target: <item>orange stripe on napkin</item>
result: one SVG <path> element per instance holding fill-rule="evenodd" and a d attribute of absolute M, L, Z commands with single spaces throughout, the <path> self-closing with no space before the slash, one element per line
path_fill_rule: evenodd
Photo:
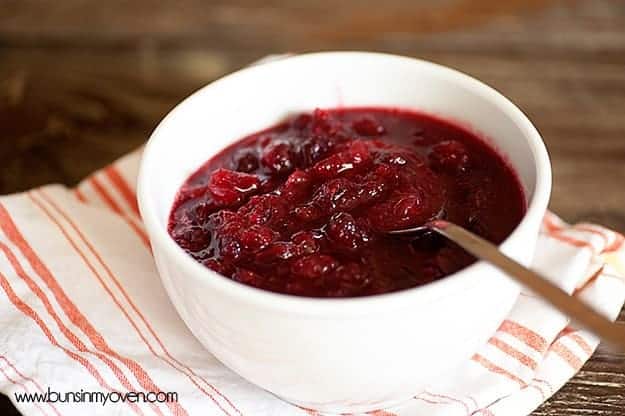
<path fill-rule="evenodd" d="M 622 234 L 617 234 L 614 242 L 610 245 L 604 249 L 604 253 L 607 253 L 617 251 L 621 249 L 625 243 L 625 236 L 621 235 Z"/>
<path fill-rule="evenodd" d="M 296 406 L 299 408 L 304 411 L 311 416 L 319 416 L 319 414 L 316 410 L 303 407 L 299 406 Z"/>
<path fill-rule="evenodd" d="M 605 244 L 607 246 L 609 241 L 609 237 L 603 232 L 587 224 L 577 224 L 572 227 L 572 228 L 576 230 L 589 233 L 595 235 L 600 236 L 604 242 L 604 246 Z"/>
<path fill-rule="evenodd" d="M 115 391 L 102 377 L 95 367 L 88 361 L 81 356 L 60 345 L 47 326 L 38 314 L 18 297 L 12 289 L 7 278 L 0 272 L 0 285 L 11 302 L 18 310 L 31 319 L 38 325 L 51 344 L 60 349 L 68 356 L 81 364 L 98 382 L 102 387 L 110 391 Z M 143 412 L 139 409 L 137 405 L 133 403 L 128 404 L 138 415 L 143 415 Z"/>
<path fill-rule="evenodd" d="M 26 283 L 29 288 L 40 300 L 44 305 L 46 310 L 53 319 L 61 331 L 65 336 L 79 351 L 92 353 L 102 360 L 111 370 L 126 389 L 132 391 L 133 387 L 128 380 L 119 367 L 104 355 L 89 349 L 85 345 L 61 320 L 54 310 L 48 298 L 43 291 L 25 271 L 20 264 L 17 258 L 6 244 L 0 242 L 0 249 L 6 256 L 17 275 Z"/>
<path fill-rule="evenodd" d="M 39 191 L 39 195 L 55 209 L 72 228 L 106 272 L 109 277 L 117 288 L 122 294 L 124 298 L 146 326 L 161 348 L 169 358 L 180 366 L 185 368 L 197 377 L 189 367 L 185 366 L 171 356 L 154 330 L 134 303 L 110 268 L 104 261 L 101 256 L 85 236 L 73 220 L 43 191 Z M 160 359 L 185 376 L 202 392 L 206 395 L 227 415 L 229 414 L 215 399 L 212 395 L 199 385 L 195 379 L 163 357 L 156 353 L 152 346 L 147 340 L 121 303 L 108 287 L 105 284 L 100 274 L 95 271 L 95 267 L 87 258 L 84 252 L 78 248 L 75 241 L 69 235 L 63 225 L 55 219 L 51 217 L 60 229 L 68 241 L 98 279 L 114 302 L 154 356 Z M 241 413 L 230 400 L 204 379 L 199 378 L 205 383 L 217 394 L 221 397 L 241 416 Z M 43 209 L 45 208 L 34 196 L 29 194 L 32 200 Z"/>
<path fill-rule="evenodd" d="M 507 333 L 513 336 L 535 350 L 542 353 L 547 349 L 548 345 L 547 341 L 540 335 L 526 327 L 510 320 L 505 320 L 499 328 L 498 331 Z"/>
<path fill-rule="evenodd" d="M 511 357 L 515 359 L 522 364 L 532 370 L 536 369 L 538 364 L 535 360 L 523 353 L 514 348 L 505 342 L 495 337 L 491 337 L 488 342 L 490 344 L 497 348 Z"/>
<path fill-rule="evenodd" d="M 387 411 L 381 410 L 377 410 L 375 411 L 369 412 L 366 414 L 373 416 L 396 416 L 396 414 Z"/>
<path fill-rule="evenodd" d="M 593 348 L 578 334 L 577 333 L 573 333 L 568 336 L 584 351 L 584 352 L 590 356 L 593 352 Z"/>
<path fill-rule="evenodd" d="M 122 216 L 125 221 L 135 233 L 141 240 L 145 246 L 149 249 L 151 247 L 150 243 L 149 238 L 144 230 L 137 224 L 136 225 L 135 220 L 132 219 L 125 216 L 127 215 L 122 215 Z"/>
<path fill-rule="evenodd" d="M 79 188 L 75 188 L 73 191 L 74 194 L 78 200 L 84 203 L 88 202 L 87 201 L 87 199 L 85 196 Z"/>
<path fill-rule="evenodd" d="M 88 180 L 98 195 L 109 207 L 113 211 L 118 214 L 122 214 L 123 213 L 122 209 L 96 177 L 94 174 Z"/>
<path fill-rule="evenodd" d="M 557 337 L 557 339 L 567 337 L 575 342 L 586 354 L 591 355 L 594 350 L 579 334 L 579 330 L 568 326 L 563 329 Z"/>
<path fill-rule="evenodd" d="M 625 241 L 625 238 L 622 234 L 609 230 L 589 224 L 576 224 L 571 228 L 578 230 L 584 231 L 598 235 L 599 235 L 603 238 L 605 245 L 603 252 L 611 252 L 620 249 Z M 612 243 L 610 241 L 613 239 Z"/>
<path fill-rule="evenodd" d="M 14 224 L 6 208 L 0 204 L 0 226 L 12 242 L 16 245 L 32 267 L 46 284 L 63 310 L 65 314 L 89 339 L 98 350 L 122 362 L 133 374 L 141 386 L 148 391 L 162 391 L 155 384 L 144 369 L 135 361 L 121 356 L 108 345 L 102 336 L 85 317 L 61 288 L 56 279 L 27 242 L 24 237 Z M 125 378 L 116 365 L 110 362 L 111 368 L 125 387 L 131 390 L 132 386 L 124 380 Z M 168 402 L 167 406 L 173 411 L 186 415 L 186 411 L 177 403 Z M 52 220 L 51 216 L 45 207 L 40 206 L 43 212 Z M 101 359 L 109 365 L 109 360 L 102 355 Z M 160 410 L 156 407 L 157 411 L 160 415 Z"/>
<path fill-rule="evenodd" d="M 100 198 L 107 204 L 109 208 L 120 216 L 139 237 L 148 249 L 150 246 L 149 238 L 144 230 L 142 225 L 137 224 L 134 219 L 130 218 L 125 214 L 117 203 L 102 184 L 97 180 L 95 176 L 89 177 L 89 182 Z M 83 202 L 87 201 L 84 194 L 80 193 Z M 78 197 L 80 191 L 77 188 L 74 192 L 75 192 Z"/>
<path fill-rule="evenodd" d="M 556 223 L 556 218 L 552 215 L 554 214 L 546 213 L 543 220 L 543 224 L 548 235 L 553 238 L 573 246 L 581 248 L 589 248 L 594 251 L 594 247 L 587 241 L 582 240 L 578 239 L 562 234 L 564 228 Z"/>
<path fill-rule="evenodd" d="M 479 354 L 475 354 L 472 358 L 473 361 L 480 364 L 487 369 L 492 372 L 503 376 L 517 383 L 522 387 L 524 387 L 528 384 L 518 377 L 506 370 L 498 366 L 485 358 Z"/>
<path fill-rule="evenodd" d="M 130 187 L 126 181 L 121 175 L 114 165 L 110 165 L 104 169 L 104 172 L 107 177 L 124 199 L 134 214 L 138 217 L 140 217 L 140 214 L 135 193 Z"/>
<path fill-rule="evenodd" d="M 549 349 L 556 354 L 561 358 L 568 364 L 569 364 L 574 371 L 576 371 L 580 369 L 583 363 L 581 359 L 574 354 L 571 350 L 562 344 L 561 340 L 557 340 Z"/>
<path fill-rule="evenodd" d="M 6 244 L 0 242 L 0 249 L 5 255 L 14 269 L 17 275 L 26 283 L 29 288 L 41 301 L 44 305 L 47 311 L 53 319 L 61 331 L 65 336 L 79 351 L 92 353 L 105 363 L 118 379 L 125 388 L 132 392 L 134 388 L 119 367 L 105 355 L 89 349 L 85 345 L 61 320 L 54 310 L 48 298 L 43 291 L 25 271 L 20 264 L 17 258 Z"/>
<path fill-rule="evenodd" d="M 605 265 L 602 265 L 594 274 L 589 277 L 586 281 L 580 282 L 581 284 L 580 286 L 575 288 L 572 295 L 576 296 L 585 290 L 593 284 L 602 274 L 604 270 Z M 567 329 L 565 327 L 565 329 L 563 331 Z"/>

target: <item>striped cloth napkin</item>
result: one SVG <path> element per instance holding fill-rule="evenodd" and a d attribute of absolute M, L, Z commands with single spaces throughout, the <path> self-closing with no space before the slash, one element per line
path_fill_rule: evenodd
<path fill-rule="evenodd" d="M 134 190 L 140 156 L 138 150 L 86 179 L 75 189 L 54 185 L 0 198 L 0 391 L 9 396 L 23 415 L 170 415 L 315 415 L 319 413 L 287 404 L 229 371 L 197 342 L 179 318 L 163 290 L 152 259 L 147 237 L 139 217 Z M 528 415 L 573 376 L 594 351 L 599 341 L 592 335 L 570 325 L 567 318 L 530 293 L 523 292 L 511 313 L 491 339 L 457 371 L 454 378 L 430 386 L 400 407 L 368 413 L 376 416 L 407 415 Z M 585 300 L 615 320 L 625 300 L 625 246 L 623 236 L 599 226 L 588 224 L 567 225 L 552 214 L 546 215 L 533 267 L 552 277 L 563 289 Z M 127 392 L 144 392 L 134 398 Z"/>

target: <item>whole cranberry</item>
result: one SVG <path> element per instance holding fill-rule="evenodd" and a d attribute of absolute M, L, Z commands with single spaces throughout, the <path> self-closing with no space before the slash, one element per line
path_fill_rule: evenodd
<path fill-rule="evenodd" d="M 190 252 L 198 252 L 206 248 L 211 243 L 211 233 L 207 232 L 203 227 L 191 224 L 178 224 L 171 228 L 169 232 L 173 239 L 184 249 Z"/>
<path fill-rule="evenodd" d="M 235 240 L 227 239 L 229 240 L 224 241 L 221 248 L 220 253 L 224 260 L 228 262 L 235 262 L 242 258 L 242 250 L 241 245 L 239 241 Z"/>
<path fill-rule="evenodd" d="M 266 248 L 280 236 L 277 233 L 268 227 L 260 225 L 253 225 L 253 226 L 242 231 L 239 239 L 244 250 L 254 253 Z"/>
<path fill-rule="evenodd" d="M 320 218 L 323 214 L 321 208 L 317 205 L 313 203 L 309 203 L 302 206 L 296 207 L 293 212 L 297 219 L 304 222 L 311 222 L 316 220 Z"/>
<path fill-rule="evenodd" d="M 368 204 L 375 202 L 379 200 L 384 197 L 384 196 L 390 188 L 389 184 L 383 181 L 379 180 L 372 180 L 363 183 L 358 191 L 359 198 L 361 199 L 363 203 Z"/>
<path fill-rule="evenodd" d="M 313 195 L 312 202 L 318 206 L 319 208 L 327 213 L 331 213 L 339 211 L 349 211 L 357 207 L 360 203 L 358 187 L 352 182 L 344 178 L 339 178 L 330 180 L 322 184 Z"/>
<path fill-rule="evenodd" d="M 345 154 L 334 154 L 316 163 L 313 167 L 313 171 L 316 175 L 318 177 L 325 180 L 335 178 L 341 174 L 352 170 L 356 166 L 350 158 Z"/>
<path fill-rule="evenodd" d="M 318 254 L 314 254 L 295 260 L 291 266 L 291 271 L 294 275 L 304 277 L 304 278 L 315 279 L 319 278 L 329 273 L 338 267 L 339 263 L 332 257 L 328 255 Z"/>
<path fill-rule="evenodd" d="M 312 231 L 301 231 L 296 233 L 291 236 L 291 241 L 296 244 L 298 248 L 300 253 L 307 255 L 312 254 L 318 251 L 320 246 L 319 241 L 323 237 L 320 233 Z"/>
<path fill-rule="evenodd" d="M 284 141 L 270 143 L 263 153 L 262 160 L 263 165 L 276 175 L 283 175 L 292 171 L 296 166 L 296 155 L 290 142 Z"/>
<path fill-rule="evenodd" d="M 208 184 L 208 188 L 214 200 L 221 205 L 233 205 L 242 201 L 244 197 L 253 193 L 257 190 L 260 184 L 260 179 L 255 175 L 220 168 L 215 171 L 211 177 Z"/>
<path fill-rule="evenodd" d="M 418 194 L 414 194 L 410 195 L 402 196 L 394 205 L 392 213 L 402 222 L 406 221 L 410 221 L 420 217 L 424 207 L 425 203 L 422 196 Z"/>
<path fill-rule="evenodd" d="M 285 242 L 279 241 L 273 243 L 263 250 L 257 253 L 255 258 L 257 262 L 266 263 L 273 263 L 280 260 L 286 260 L 297 257 L 300 251 L 297 245 L 291 242 Z"/>
<path fill-rule="evenodd" d="M 310 137 L 303 141 L 300 146 L 300 153 L 303 167 L 309 167 L 325 157 L 330 153 L 332 146 L 331 142 L 326 137 Z"/>
<path fill-rule="evenodd" d="M 390 199 L 379 203 L 375 205 L 368 210 L 368 218 L 373 228 L 379 231 L 389 231 L 408 227 L 412 227 L 422 225 L 436 215 L 438 211 L 434 209 L 429 200 L 422 195 L 417 193 L 410 194 L 397 194 Z"/>
<path fill-rule="evenodd" d="M 280 223 L 288 213 L 287 202 L 277 194 L 265 194 L 263 195 L 253 196 L 246 204 L 239 208 L 238 214 L 246 218 L 247 222 L 251 224 L 265 225 L 266 224 L 270 225 Z"/>
<path fill-rule="evenodd" d="M 340 212 L 331 217 L 325 229 L 325 231 L 332 243 L 340 248 L 350 250 L 357 250 L 369 244 L 373 239 L 373 235 L 366 225 L 362 221 L 358 222 L 349 214 L 344 212 Z"/>
<path fill-rule="evenodd" d="M 313 166 L 313 171 L 317 177 L 325 180 L 338 177 L 340 175 L 347 173 L 352 173 L 356 170 L 360 170 L 366 166 L 371 159 L 371 155 L 367 146 L 363 141 L 353 141 L 346 150 L 332 155 L 320 161 Z"/>
<path fill-rule="evenodd" d="M 312 184 L 312 178 L 306 171 L 300 170 L 295 170 L 288 178 L 281 189 L 281 194 L 290 201 L 300 200 L 306 196 L 311 188 Z"/>

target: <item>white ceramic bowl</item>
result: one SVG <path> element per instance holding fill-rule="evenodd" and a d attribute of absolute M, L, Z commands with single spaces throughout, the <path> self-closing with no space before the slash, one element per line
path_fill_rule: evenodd
<path fill-rule="evenodd" d="M 186 178 L 211 156 L 235 140 L 273 124 L 292 113 L 322 107 L 357 106 L 385 106 L 415 109 L 461 122 L 491 141 L 509 160 L 520 176 L 528 201 L 528 213 L 510 237 L 500 246 L 503 251 L 526 265 L 530 261 L 550 194 L 551 174 L 548 156 L 539 134 L 522 112 L 502 95 L 478 81 L 456 71 L 431 63 L 405 57 L 373 53 L 336 52 L 301 55 L 245 69 L 210 84 L 183 101 L 160 123 L 146 146 L 139 178 L 139 203 L 162 281 L 175 307 L 192 332 L 219 360 L 246 379 L 290 402 L 328 412 L 361 412 L 392 405 L 412 397 L 429 382 L 448 373 L 482 346 L 502 321 L 518 296 L 519 287 L 491 266 L 480 262 L 432 284 L 391 294 L 349 299 L 314 299 L 277 294 L 242 285 L 209 270 L 193 260 L 168 236 L 166 225 L 175 194 Z"/>

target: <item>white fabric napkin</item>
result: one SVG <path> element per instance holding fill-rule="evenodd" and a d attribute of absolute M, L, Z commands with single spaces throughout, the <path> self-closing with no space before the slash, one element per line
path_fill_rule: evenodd
<path fill-rule="evenodd" d="M 229 371 L 198 343 L 179 318 L 163 290 L 152 259 L 146 235 L 139 217 L 135 196 L 135 182 L 140 156 L 140 150 L 87 178 L 75 189 L 54 185 L 0 198 L 0 391 L 9 396 L 23 415 L 202 415 L 247 416 L 315 415 L 319 413 L 287 404 Z M 377 416 L 408 415 L 446 416 L 475 414 L 512 416 L 529 414 L 568 381 L 591 355 L 599 342 L 594 336 L 569 325 L 569 320 L 530 293 L 523 293 L 511 313 L 491 339 L 449 379 L 432 385 L 401 406 L 368 413 Z M 567 225 L 552 214 L 546 215 L 533 267 L 553 278 L 563 289 L 584 299 L 614 320 L 625 301 L 625 246 L 623 236 L 599 226 L 588 224 Z M 36 402 L 25 401 L 41 394 Z M 129 392 L 142 392 L 137 396 L 125 394 Z"/>

